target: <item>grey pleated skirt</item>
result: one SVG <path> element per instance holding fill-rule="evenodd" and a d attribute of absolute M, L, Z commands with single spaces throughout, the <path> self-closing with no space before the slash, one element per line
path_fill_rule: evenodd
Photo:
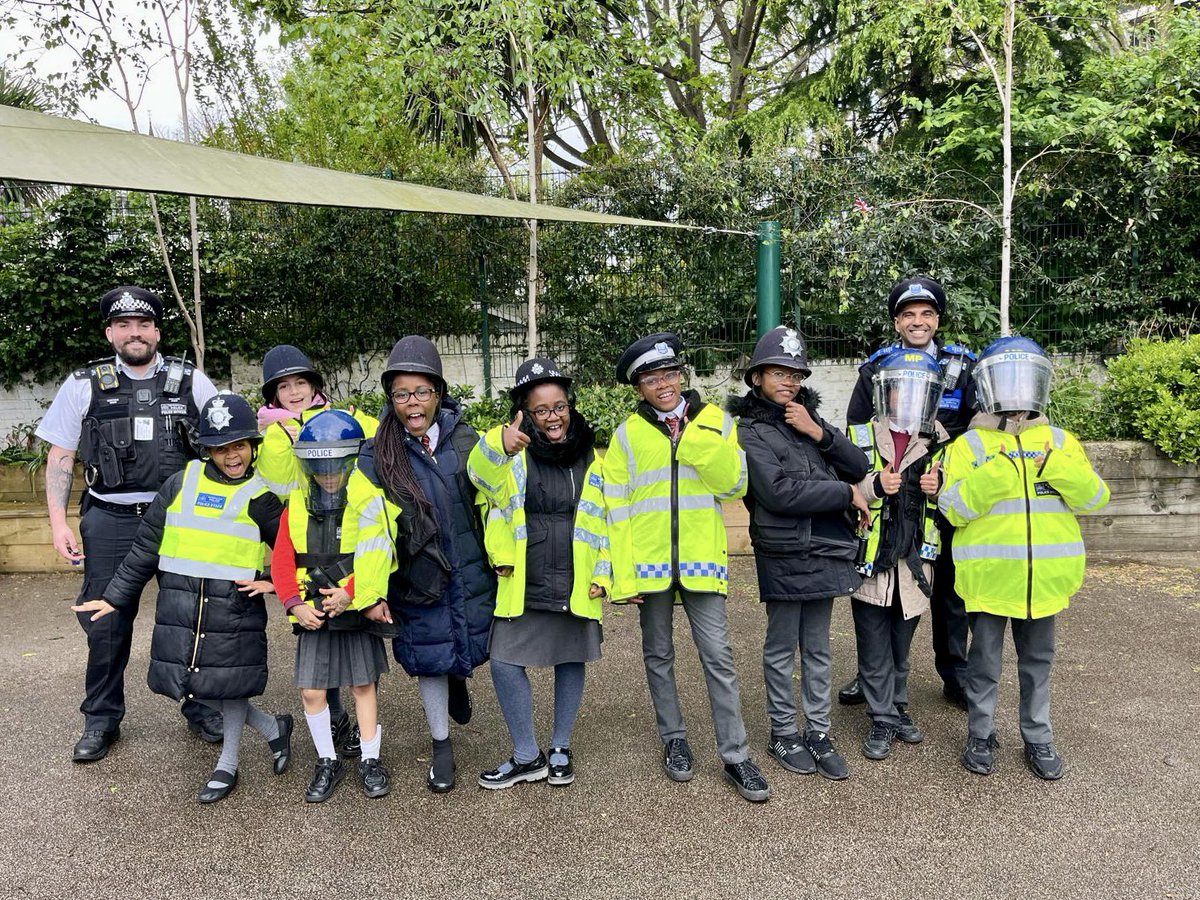
<path fill-rule="evenodd" d="M 388 656 L 383 639 L 365 631 L 338 631 L 323 628 L 313 631 L 305 631 L 297 637 L 294 684 L 300 689 L 325 689 L 374 683 L 389 670 Z"/>
<path fill-rule="evenodd" d="M 591 662 L 601 658 L 602 626 L 598 621 L 578 617 L 569 613 L 531 609 L 514 619 L 494 618 L 489 640 L 489 655 L 493 660 L 524 667 L 544 667 L 573 662 Z"/>

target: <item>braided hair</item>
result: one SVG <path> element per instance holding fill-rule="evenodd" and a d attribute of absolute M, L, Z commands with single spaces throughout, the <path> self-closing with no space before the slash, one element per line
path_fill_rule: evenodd
<path fill-rule="evenodd" d="M 414 473 L 405 440 L 407 432 L 393 410 L 383 417 L 375 438 L 376 468 L 384 488 L 390 499 L 402 508 L 415 504 L 420 514 L 433 517 L 432 505 L 423 490 Z"/>

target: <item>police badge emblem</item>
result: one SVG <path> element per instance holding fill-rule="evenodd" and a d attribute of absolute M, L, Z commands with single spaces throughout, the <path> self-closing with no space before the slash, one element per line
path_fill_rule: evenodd
<path fill-rule="evenodd" d="M 207 420 L 209 425 L 216 431 L 221 431 L 228 427 L 232 420 L 232 412 L 226 407 L 225 402 L 222 398 L 218 397 L 213 400 L 207 412 Z"/>

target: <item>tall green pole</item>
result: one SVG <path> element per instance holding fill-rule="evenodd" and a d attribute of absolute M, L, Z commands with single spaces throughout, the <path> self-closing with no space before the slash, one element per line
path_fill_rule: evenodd
<path fill-rule="evenodd" d="M 781 227 L 779 222 L 771 220 L 760 223 L 758 234 L 756 274 L 757 294 L 757 329 L 759 337 L 779 325 L 781 320 L 780 279 L 780 247 Z"/>

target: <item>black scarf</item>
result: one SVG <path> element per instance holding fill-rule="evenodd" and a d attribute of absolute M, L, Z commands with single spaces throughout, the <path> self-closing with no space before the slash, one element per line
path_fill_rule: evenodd
<path fill-rule="evenodd" d="M 570 422 L 565 440 L 560 442 L 549 442 L 533 424 L 531 415 L 525 416 L 521 428 L 531 439 L 527 451 L 541 463 L 563 467 L 570 467 L 594 447 L 595 437 L 592 427 L 572 406 Z"/>

